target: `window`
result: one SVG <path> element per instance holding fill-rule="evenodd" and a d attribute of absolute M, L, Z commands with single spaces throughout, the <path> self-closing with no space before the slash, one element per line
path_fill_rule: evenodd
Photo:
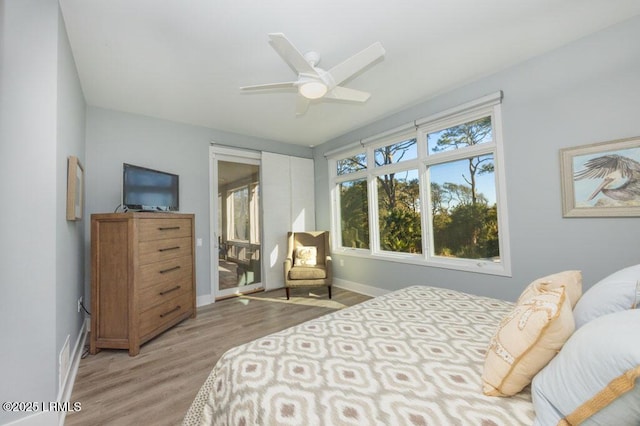
<path fill-rule="evenodd" d="M 422 248 L 420 204 L 418 174 L 417 169 L 413 169 L 376 176 L 377 186 L 378 216 L 380 243 L 380 249 L 384 251 L 410 253 L 422 253 Z"/>
<path fill-rule="evenodd" d="M 510 275 L 505 199 L 501 159 L 500 94 L 485 98 L 413 124 L 412 128 L 396 135 L 359 144 L 357 150 L 330 156 L 333 218 L 333 240 L 334 249 L 340 253 L 359 256 L 370 256 L 404 262 L 505 275 Z"/>
<path fill-rule="evenodd" d="M 260 239 L 259 236 L 259 186 L 256 182 L 231 190 L 227 191 L 227 235 L 230 240 L 258 243 Z"/>
<path fill-rule="evenodd" d="M 342 175 L 351 173 L 366 169 L 366 156 L 363 152 L 359 154 L 355 155 L 348 158 L 341 159 L 337 161 L 337 169 L 336 171 L 338 175 Z"/>
<path fill-rule="evenodd" d="M 415 137 L 407 140 L 378 148 L 374 150 L 375 162 L 376 166 L 380 166 L 397 163 L 402 161 L 411 160 L 417 158 L 417 143 Z"/>
<path fill-rule="evenodd" d="M 369 247 L 369 221 L 367 191 L 367 183 L 366 179 L 356 179 L 339 183 L 340 207 L 342 245 L 346 247 L 368 249 Z"/>
<path fill-rule="evenodd" d="M 232 231 L 230 234 L 234 240 L 248 240 L 249 219 L 248 198 L 248 187 L 243 187 L 243 188 L 230 192 L 231 203 L 229 205 L 232 213 L 230 216 L 232 223 Z"/>

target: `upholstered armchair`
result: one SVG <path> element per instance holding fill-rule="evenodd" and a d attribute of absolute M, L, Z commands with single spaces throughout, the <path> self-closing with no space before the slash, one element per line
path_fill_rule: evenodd
<path fill-rule="evenodd" d="M 332 275 L 332 264 L 330 246 L 329 231 L 311 231 L 307 232 L 288 232 L 287 256 L 284 262 L 284 277 L 287 300 L 290 296 L 290 288 L 295 287 L 313 287 L 324 286 L 328 287 L 328 297 L 331 298 Z"/>

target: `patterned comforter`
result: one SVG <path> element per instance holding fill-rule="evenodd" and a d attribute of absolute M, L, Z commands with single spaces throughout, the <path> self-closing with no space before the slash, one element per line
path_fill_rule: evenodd
<path fill-rule="evenodd" d="M 384 295 L 231 349 L 223 355 L 200 390 L 184 420 L 185 425 L 393 425 L 531 425 L 534 417 L 529 388 L 511 398 L 486 397 L 482 394 L 481 377 L 486 350 L 490 339 L 500 321 L 511 309 L 512 303 L 433 287 L 413 286 Z"/>

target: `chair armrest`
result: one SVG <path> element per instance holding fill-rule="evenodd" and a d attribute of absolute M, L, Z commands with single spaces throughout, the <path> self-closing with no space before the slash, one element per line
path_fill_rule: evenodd
<path fill-rule="evenodd" d="M 289 257 L 284 260 L 283 265 L 283 272 L 285 285 L 287 284 L 289 275 L 289 271 L 291 270 L 293 263 L 293 259 Z"/>
<path fill-rule="evenodd" d="M 293 266 L 293 262 L 292 258 L 286 258 L 283 264 L 285 272 L 285 273 L 289 271 L 292 267 Z"/>
<path fill-rule="evenodd" d="M 327 276 L 327 278 L 330 282 L 332 279 L 332 257 L 329 255 L 327 255 L 325 259 L 325 264 Z"/>

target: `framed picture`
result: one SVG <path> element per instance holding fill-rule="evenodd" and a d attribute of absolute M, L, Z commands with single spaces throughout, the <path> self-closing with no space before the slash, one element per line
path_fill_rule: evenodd
<path fill-rule="evenodd" d="M 66 214 L 66 219 L 72 221 L 81 220 L 83 215 L 84 169 L 76 156 L 69 156 L 68 161 L 67 199 Z"/>
<path fill-rule="evenodd" d="M 560 150 L 562 192 L 563 202 L 563 217 L 611 217 L 640 216 L 640 137 L 636 137 L 564 149 Z"/>

